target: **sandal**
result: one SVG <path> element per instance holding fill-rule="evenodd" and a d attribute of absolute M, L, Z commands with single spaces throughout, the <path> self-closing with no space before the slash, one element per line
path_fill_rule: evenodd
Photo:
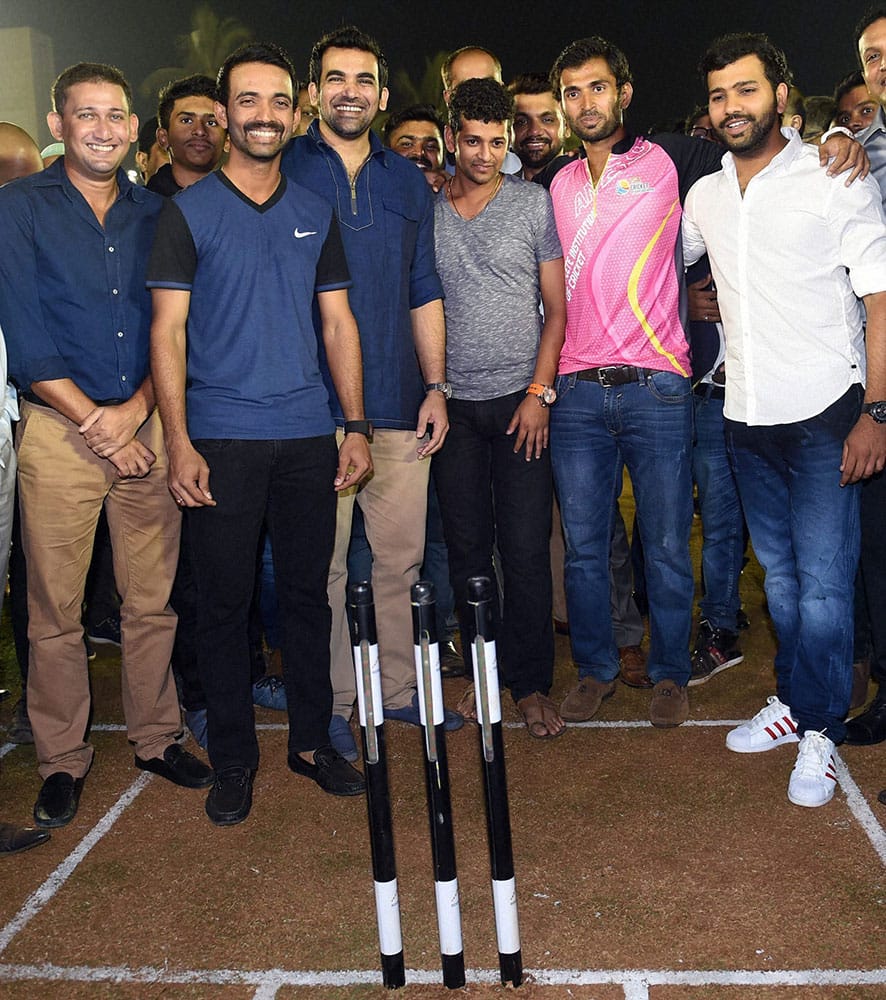
<path fill-rule="evenodd" d="M 473 682 L 465 690 L 457 704 L 456 711 L 463 717 L 466 722 L 478 723 L 476 704 L 476 696 Z"/>
<path fill-rule="evenodd" d="M 565 726 L 554 703 L 546 696 L 537 691 L 516 702 L 517 708 L 523 718 L 530 736 L 537 739 L 552 739 L 561 736 L 565 731 Z"/>

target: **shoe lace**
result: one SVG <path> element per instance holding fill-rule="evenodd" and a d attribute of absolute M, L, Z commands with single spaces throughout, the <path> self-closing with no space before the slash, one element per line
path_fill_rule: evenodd
<path fill-rule="evenodd" d="M 780 701 L 777 696 L 769 696 L 767 699 L 767 706 L 762 709 L 756 714 L 752 720 L 752 725 L 756 727 L 764 727 L 768 725 L 772 722 L 789 714 L 789 710 Z"/>
<path fill-rule="evenodd" d="M 807 731 L 802 739 L 795 768 L 795 774 L 799 776 L 818 777 L 827 769 L 831 755 L 829 745 L 830 741 L 823 732 Z"/>

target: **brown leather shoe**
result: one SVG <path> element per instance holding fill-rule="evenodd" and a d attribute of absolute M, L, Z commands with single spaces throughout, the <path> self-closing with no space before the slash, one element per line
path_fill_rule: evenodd
<path fill-rule="evenodd" d="M 646 656 L 638 645 L 633 645 L 620 648 L 619 653 L 620 670 L 619 674 L 620 680 L 628 686 L 636 688 L 650 689 L 654 686 L 646 671 Z"/>
<path fill-rule="evenodd" d="M 653 726 L 660 728 L 668 728 L 678 726 L 687 720 L 689 713 L 689 703 L 687 689 L 678 685 L 672 680 L 666 679 L 655 684 L 650 705 L 650 720 Z"/>
<path fill-rule="evenodd" d="M 590 676 L 582 679 L 576 685 L 568 694 L 561 704 L 560 709 L 560 715 L 563 720 L 570 722 L 584 722 L 592 718 L 598 711 L 603 701 L 615 692 L 615 681 L 601 682 Z"/>

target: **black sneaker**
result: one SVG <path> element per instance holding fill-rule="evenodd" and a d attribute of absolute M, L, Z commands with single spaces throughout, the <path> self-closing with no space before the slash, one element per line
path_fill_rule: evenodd
<path fill-rule="evenodd" d="M 221 826 L 232 825 L 242 822 L 249 814 L 252 802 L 253 773 L 248 767 L 232 766 L 215 772 L 215 781 L 207 797 L 205 808 L 206 814 L 215 825 Z"/>
<path fill-rule="evenodd" d="M 95 626 L 87 628 L 87 637 L 92 643 L 101 644 L 108 644 L 121 645 L 121 631 L 119 615 L 110 615 Z"/>
<path fill-rule="evenodd" d="M 743 661 L 743 655 L 738 645 L 738 636 L 736 632 L 712 627 L 706 620 L 701 620 L 691 660 L 691 674 L 687 686 L 696 686 L 704 683 L 718 673 Z"/>

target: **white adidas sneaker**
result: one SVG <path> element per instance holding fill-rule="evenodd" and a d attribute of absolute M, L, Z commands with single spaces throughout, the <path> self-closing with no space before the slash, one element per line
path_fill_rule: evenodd
<path fill-rule="evenodd" d="M 789 707 L 785 705 L 775 696 L 770 696 L 767 700 L 767 705 L 749 721 L 732 730 L 726 736 L 726 747 L 737 753 L 756 753 L 766 751 L 786 743 L 797 743 L 799 739 L 796 733 L 797 723 L 791 716 Z"/>
<path fill-rule="evenodd" d="M 833 797 L 836 786 L 836 773 L 834 757 L 835 744 L 822 733 L 810 730 L 805 732 L 799 746 L 797 760 L 790 779 L 788 789 L 788 798 L 794 804 L 807 807 L 817 807 L 825 804 Z"/>

